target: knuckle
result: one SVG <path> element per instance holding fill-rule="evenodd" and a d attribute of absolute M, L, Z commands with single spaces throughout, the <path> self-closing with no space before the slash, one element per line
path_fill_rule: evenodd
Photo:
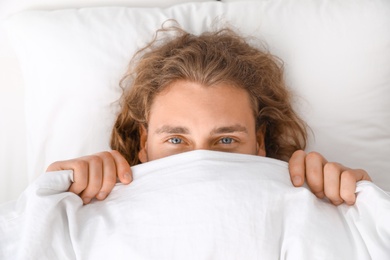
<path fill-rule="evenodd" d="M 120 156 L 121 154 L 116 150 L 112 150 L 109 152 L 107 152 L 114 156 Z"/>
<path fill-rule="evenodd" d="M 325 163 L 324 167 L 324 171 L 327 172 L 335 172 L 340 171 L 341 167 L 339 166 L 341 165 L 335 162 L 328 162 L 326 163 Z"/>
<path fill-rule="evenodd" d="M 47 167 L 46 172 L 51 171 L 56 171 L 66 169 L 71 169 L 71 167 L 69 167 L 69 161 L 56 161 L 52 163 Z"/>
<path fill-rule="evenodd" d="M 311 151 L 313 152 L 309 152 L 306 156 L 306 161 L 308 161 L 320 159 L 322 158 L 321 154 L 317 153 L 319 152 Z"/>
<path fill-rule="evenodd" d="M 98 155 L 90 155 L 88 159 L 89 163 L 94 164 L 102 164 L 102 160 L 103 161 L 101 157 Z"/>
<path fill-rule="evenodd" d="M 368 177 L 369 177 L 369 175 L 367 171 L 363 169 L 358 169 L 358 171 L 361 171 L 363 175 L 363 176 Z"/>
<path fill-rule="evenodd" d="M 97 156 L 104 160 L 112 158 L 112 154 L 111 153 L 107 151 L 104 151 L 99 153 L 95 156 Z"/>
<path fill-rule="evenodd" d="M 53 171 L 57 169 L 57 167 L 60 163 L 61 162 L 57 161 L 52 163 L 46 168 L 46 172 Z"/>
<path fill-rule="evenodd" d="M 124 156 L 122 154 L 115 150 L 114 150 L 110 152 L 113 159 L 120 165 L 122 166 L 120 167 L 128 166 L 128 163 Z"/>
<path fill-rule="evenodd" d="M 302 157 L 306 155 L 306 152 L 303 150 L 298 150 L 294 151 L 292 156 L 297 157 L 301 157 L 302 155 Z"/>
<path fill-rule="evenodd" d="M 353 170 L 348 169 L 348 170 L 343 171 L 341 175 L 341 181 L 344 182 L 351 181 L 355 181 L 355 174 Z"/>
<path fill-rule="evenodd" d="M 373 181 L 372 180 L 370 176 L 367 171 L 366 171 L 362 169 L 358 169 L 359 172 L 360 170 L 362 174 L 362 178 L 361 180 Z"/>
<path fill-rule="evenodd" d="M 71 164 L 73 164 L 73 168 L 76 170 L 79 170 L 84 172 L 88 171 L 88 162 L 87 162 L 83 160 L 76 160 Z"/>

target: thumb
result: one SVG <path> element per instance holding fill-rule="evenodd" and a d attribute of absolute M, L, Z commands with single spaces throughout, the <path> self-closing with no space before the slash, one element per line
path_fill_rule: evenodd
<path fill-rule="evenodd" d="M 130 166 L 126 159 L 117 151 L 115 150 L 113 150 L 109 153 L 111 153 L 114 159 L 116 166 L 117 176 L 121 183 L 125 184 L 129 184 L 133 180 L 132 173 Z"/>
<path fill-rule="evenodd" d="M 305 165 L 305 161 L 306 153 L 302 150 L 298 150 L 294 152 L 289 161 L 289 171 L 291 182 L 292 182 L 294 186 L 299 187 L 303 185 L 305 180 L 305 171 L 306 173 Z"/>

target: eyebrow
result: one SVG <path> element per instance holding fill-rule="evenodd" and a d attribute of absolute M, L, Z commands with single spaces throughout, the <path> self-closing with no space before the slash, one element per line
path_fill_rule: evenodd
<path fill-rule="evenodd" d="M 222 134 L 240 132 L 244 133 L 248 133 L 248 132 L 247 128 L 239 124 L 234 124 L 236 125 L 218 127 L 213 129 L 210 133 L 210 135 Z M 163 126 L 157 129 L 156 129 L 155 133 L 158 134 L 190 134 L 190 130 L 188 128 L 180 126 L 176 126 L 164 125 Z"/>
<path fill-rule="evenodd" d="M 235 125 L 219 127 L 214 129 L 210 132 L 210 135 L 221 134 L 232 133 L 239 132 L 248 133 L 248 132 L 247 128 L 239 124 L 235 124 Z"/>
<path fill-rule="evenodd" d="M 163 125 L 163 126 L 157 129 L 156 129 L 155 133 L 158 134 L 163 134 L 161 133 L 170 134 L 189 134 L 190 132 L 188 128 L 179 126 L 175 126 Z"/>

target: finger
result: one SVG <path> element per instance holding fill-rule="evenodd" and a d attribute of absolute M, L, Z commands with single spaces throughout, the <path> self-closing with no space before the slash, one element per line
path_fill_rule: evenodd
<path fill-rule="evenodd" d="M 91 199 L 95 197 L 100 190 L 102 185 L 103 165 L 102 160 L 99 156 L 95 155 L 93 155 L 86 157 L 86 158 L 89 164 L 88 165 L 88 172 L 89 170 L 88 179 L 88 184 L 86 188 L 81 194 L 80 196 L 83 200 L 84 204 L 88 204 L 91 200 Z"/>
<path fill-rule="evenodd" d="M 66 161 L 57 161 L 59 162 L 55 162 L 51 164 L 47 167 L 46 172 L 48 172 L 57 171 L 64 170 L 62 166 L 62 164 L 66 164 Z"/>
<path fill-rule="evenodd" d="M 341 175 L 340 182 L 340 194 L 341 198 L 345 201 L 345 203 L 349 205 L 353 205 L 356 201 L 356 193 L 355 195 L 356 188 L 356 184 L 358 181 L 365 180 L 371 181 L 371 179 L 366 171 L 359 169 L 354 170 L 350 169 L 346 169 L 348 170 L 343 171 Z"/>
<path fill-rule="evenodd" d="M 72 160 L 60 161 L 55 162 L 49 165 L 46 171 L 47 172 L 65 170 L 72 170 L 73 172 L 73 182 L 70 186 L 68 190 L 70 192 L 72 192 L 79 195 L 87 186 L 88 184 L 88 173 L 89 169 L 88 162 L 84 160 L 84 156 L 83 158 L 73 159 Z"/>
<path fill-rule="evenodd" d="M 324 192 L 323 167 L 326 162 L 325 158 L 320 154 L 316 152 L 312 152 L 308 153 L 305 159 L 306 171 L 306 177 L 307 183 L 312 192 L 319 198 L 323 198 L 324 196 Z"/>
<path fill-rule="evenodd" d="M 103 152 L 98 154 L 99 157 L 102 158 L 103 171 L 103 175 L 102 184 L 101 188 L 96 196 L 97 200 L 101 200 L 105 199 L 112 190 L 116 183 L 117 170 L 116 167 L 115 162 L 111 153 L 109 152 Z"/>
<path fill-rule="evenodd" d="M 128 184 L 133 180 L 132 176 L 132 172 L 129 164 L 126 160 L 118 151 L 114 150 L 113 149 L 110 153 L 112 154 L 116 167 L 117 175 L 121 183 L 126 184 Z"/>
<path fill-rule="evenodd" d="M 84 168 L 82 167 L 86 165 L 79 165 L 82 164 L 82 158 L 76 158 L 78 159 L 74 159 L 62 161 L 57 161 L 51 164 L 47 167 L 46 172 L 60 171 L 65 170 L 72 170 L 75 168 Z"/>
<path fill-rule="evenodd" d="M 60 168 L 66 170 L 64 169 L 69 169 L 73 170 L 73 182 L 69 188 L 68 192 L 72 192 L 79 195 L 87 187 L 88 183 L 88 167 L 89 169 L 88 162 L 87 162 L 80 158 L 80 159 L 61 162 L 63 163 Z"/>
<path fill-rule="evenodd" d="M 306 153 L 302 150 L 296 150 L 292 155 L 289 161 L 289 171 L 291 180 L 294 186 L 298 187 L 303 185 L 305 178 L 305 170 L 306 172 L 305 165 L 305 161 Z"/>
<path fill-rule="evenodd" d="M 340 193 L 340 188 L 341 174 L 346 168 L 341 165 L 342 164 L 334 163 L 327 163 L 324 167 L 324 191 L 327 198 L 335 205 L 339 205 L 343 203 L 345 201 L 341 198 Z M 353 181 L 356 183 L 355 179 Z"/>

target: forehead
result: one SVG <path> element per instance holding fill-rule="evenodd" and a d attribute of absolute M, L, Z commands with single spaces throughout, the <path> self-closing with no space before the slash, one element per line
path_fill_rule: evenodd
<path fill-rule="evenodd" d="M 153 121 L 181 121 L 176 123 L 189 122 L 205 125 L 202 120 L 212 123 L 213 121 L 221 123 L 225 121 L 243 121 L 254 120 L 253 106 L 250 97 L 246 90 L 229 84 L 221 84 L 210 86 L 205 86 L 198 83 L 187 81 L 176 81 L 168 86 L 160 93 L 156 95 L 152 104 L 149 116 L 149 123 L 153 123 Z"/>
<path fill-rule="evenodd" d="M 202 85 L 202 84 L 184 80 L 180 80 L 172 83 L 164 88 L 160 93 L 156 95 L 152 105 L 157 104 L 166 103 L 163 105 L 173 104 L 173 101 L 185 101 L 193 105 L 199 103 L 199 105 L 210 103 L 209 102 L 217 104 L 218 103 L 229 102 L 233 104 L 251 105 L 251 100 L 247 91 L 243 88 L 238 87 L 234 85 L 226 83 L 222 83 L 210 86 Z"/>

